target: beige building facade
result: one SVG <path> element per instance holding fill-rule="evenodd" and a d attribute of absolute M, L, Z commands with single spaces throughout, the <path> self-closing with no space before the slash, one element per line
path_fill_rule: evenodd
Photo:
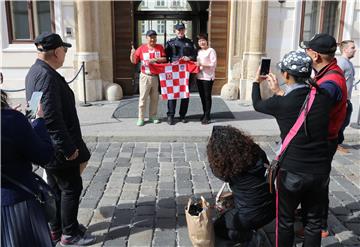
<path fill-rule="evenodd" d="M 88 101 L 94 101 L 113 98 L 107 94 L 117 92 L 119 96 L 136 94 L 138 89 L 137 79 L 138 75 L 137 68 L 130 63 L 129 56 L 131 44 L 137 47 L 143 42 L 143 33 L 150 23 L 155 23 L 151 28 L 156 30 L 161 44 L 173 36 L 173 24 L 181 20 L 188 25 L 187 36 L 195 38 L 198 33 L 205 32 L 209 34 L 210 44 L 218 53 L 218 64 L 213 94 L 220 94 L 227 99 L 250 99 L 252 81 L 261 57 L 270 57 L 272 61 L 272 70 L 276 71 L 275 65 L 286 52 L 298 49 L 300 41 L 310 39 L 316 32 L 326 32 L 332 34 L 338 41 L 353 39 L 358 48 L 360 43 L 360 0 L 334 1 L 197 1 L 158 0 L 136 1 L 64 1 L 57 0 L 47 3 L 32 1 L 27 4 L 10 1 L 0 2 L 1 41 L 0 46 L 0 70 L 4 75 L 3 89 L 24 89 L 24 80 L 28 70 L 36 58 L 36 50 L 32 40 L 43 30 L 54 31 L 60 34 L 65 41 L 70 43 L 74 46 L 69 50 L 64 65 L 59 71 L 70 82 L 84 61 L 86 66 L 86 92 Z M 84 100 L 82 73 L 71 85 L 80 101 Z M 353 60 L 356 71 L 356 81 L 360 76 L 360 60 L 358 52 Z M 24 91 L 10 93 L 11 97 L 24 98 Z"/>

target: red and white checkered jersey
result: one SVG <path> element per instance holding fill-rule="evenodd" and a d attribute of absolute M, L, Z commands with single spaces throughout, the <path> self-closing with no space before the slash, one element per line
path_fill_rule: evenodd
<path fill-rule="evenodd" d="M 157 43 L 153 49 L 149 49 L 148 44 L 144 44 L 137 48 L 137 49 L 135 53 L 135 63 L 139 62 L 140 59 L 141 63 L 141 72 L 147 74 L 151 74 L 149 67 L 149 60 L 155 58 L 166 57 L 166 55 L 163 46 Z"/>
<path fill-rule="evenodd" d="M 160 82 L 162 98 L 165 100 L 184 98 L 190 98 L 189 85 L 189 79 L 190 73 L 199 73 L 199 68 L 194 62 L 190 61 L 187 62 L 183 61 L 179 61 L 171 63 L 163 64 L 150 64 L 149 67 L 152 74 L 159 74 L 159 78 Z"/>

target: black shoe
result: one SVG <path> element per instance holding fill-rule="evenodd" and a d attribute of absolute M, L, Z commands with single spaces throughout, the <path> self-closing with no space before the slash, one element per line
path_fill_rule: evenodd
<path fill-rule="evenodd" d="M 185 118 L 187 117 L 180 117 L 180 121 L 183 123 L 187 123 L 189 121 Z"/>
<path fill-rule="evenodd" d="M 203 125 L 206 125 L 210 123 L 210 120 L 205 118 L 201 121 L 202 126 Z"/>
<path fill-rule="evenodd" d="M 168 124 L 170 125 L 174 125 L 175 123 L 174 118 L 172 116 L 168 116 L 167 121 Z"/>

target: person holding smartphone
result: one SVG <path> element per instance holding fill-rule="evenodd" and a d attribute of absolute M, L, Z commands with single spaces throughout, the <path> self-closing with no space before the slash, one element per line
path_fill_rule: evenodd
<path fill-rule="evenodd" d="M 306 119 L 287 147 L 286 151 L 280 162 L 280 169 L 276 180 L 278 202 L 277 209 L 277 241 L 276 246 L 292 246 L 294 239 L 294 225 L 295 211 L 301 202 L 305 226 L 304 246 L 321 246 L 321 221 L 324 203 L 324 199 L 329 181 L 330 169 L 329 151 L 327 142 L 329 119 L 329 113 L 331 105 L 328 94 L 325 89 L 320 89 L 310 77 L 312 70 L 312 58 L 302 51 L 293 51 L 286 54 L 278 65 L 280 69 L 282 78 L 286 85 L 286 90 L 281 90 L 274 74 L 270 73 L 265 76 L 260 75 L 260 68 L 258 69 L 252 91 L 252 101 L 255 110 L 267 114 L 274 116 L 279 126 L 282 143 L 296 122 L 312 87 L 316 87 L 316 93 L 314 101 L 310 109 L 306 114 Z M 275 95 L 265 100 L 260 97 L 260 84 L 267 82 Z"/>
<path fill-rule="evenodd" d="M 35 113 L 35 119 L 30 123 L 28 120 L 21 112 L 10 107 L 7 101 L 7 95 L 1 89 L 1 192 L 1 246 L 5 247 L 26 246 L 53 247 L 50 236 L 50 232 L 45 215 L 39 203 L 34 196 L 9 180 L 13 180 L 22 185 L 35 192 L 37 191 L 37 182 L 32 173 L 32 163 L 43 166 L 54 158 L 54 151 L 50 137 L 45 125 L 44 115 L 42 109 L 41 104 L 39 104 Z"/>

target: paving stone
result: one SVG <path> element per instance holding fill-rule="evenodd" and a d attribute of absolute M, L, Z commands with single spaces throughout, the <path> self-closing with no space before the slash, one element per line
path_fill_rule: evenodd
<path fill-rule="evenodd" d="M 79 207 L 82 208 L 86 208 L 95 209 L 99 200 L 99 198 L 94 198 L 86 199 L 88 198 L 83 198 L 80 203 Z"/>
<path fill-rule="evenodd" d="M 175 229 L 176 223 L 176 218 L 174 217 L 169 217 L 165 218 L 161 217 L 162 218 L 158 217 L 160 218 L 156 218 L 156 227 L 162 229 Z"/>
<path fill-rule="evenodd" d="M 135 176 L 137 177 L 126 177 L 125 182 L 127 183 L 140 184 L 142 180 L 143 179 L 139 176 Z"/>
<path fill-rule="evenodd" d="M 174 218 L 174 220 L 176 216 L 176 212 L 175 208 L 166 208 L 157 206 L 156 209 L 156 217 L 159 218 Z"/>
<path fill-rule="evenodd" d="M 155 213 L 155 205 L 144 205 L 146 206 L 140 205 L 142 206 L 137 206 L 136 209 L 136 214 L 137 216 L 150 215 L 154 215 Z"/>
<path fill-rule="evenodd" d="M 130 224 L 135 213 L 135 210 L 133 210 L 126 208 L 125 209 L 119 208 L 119 206 L 115 207 L 111 224 L 111 227 L 118 226 L 128 225 Z"/>
<path fill-rule="evenodd" d="M 135 208 L 136 200 L 122 200 L 120 199 L 117 204 L 117 208 L 122 209 L 133 209 Z"/>
<path fill-rule="evenodd" d="M 154 196 L 139 196 L 138 200 L 137 201 L 137 205 L 155 205 L 156 203 L 156 197 Z"/>
<path fill-rule="evenodd" d="M 176 246 L 176 235 L 175 230 L 171 229 L 171 230 L 168 229 L 164 230 L 158 229 L 154 232 L 153 245 L 151 246 L 158 247 L 172 247 Z"/>
<path fill-rule="evenodd" d="M 155 222 L 153 221 L 155 220 L 153 215 L 144 215 L 138 216 L 140 215 L 135 215 L 132 220 L 132 225 L 135 227 L 153 227 Z"/>
<path fill-rule="evenodd" d="M 152 228 L 140 227 L 134 227 L 136 228 L 132 228 L 128 242 L 128 247 L 139 247 L 139 246 L 143 247 L 147 247 L 147 246 L 151 247 L 152 240 L 153 230 Z"/>
<path fill-rule="evenodd" d="M 182 227 L 177 229 L 177 242 L 179 247 L 189 247 L 193 246 L 189 238 L 188 231 L 189 230 L 185 227 Z"/>

